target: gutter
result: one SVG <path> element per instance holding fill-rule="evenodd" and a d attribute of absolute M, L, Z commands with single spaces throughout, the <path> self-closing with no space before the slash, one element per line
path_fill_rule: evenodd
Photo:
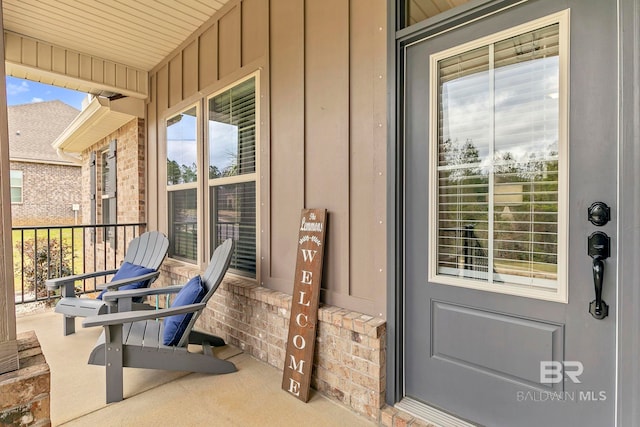
<path fill-rule="evenodd" d="M 59 158 L 66 161 L 70 161 L 76 164 L 81 165 L 82 165 L 83 161 L 81 157 L 72 154 L 64 151 L 61 147 L 56 147 L 56 152 Z"/>

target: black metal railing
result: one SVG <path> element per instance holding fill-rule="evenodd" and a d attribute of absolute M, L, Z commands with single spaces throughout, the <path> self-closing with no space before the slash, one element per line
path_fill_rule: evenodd
<path fill-rule="evenodd" d="M 146 223 L 128 223 L 123 224 L 70 225 L 66 226 L 21 226 L 12 228 L 12 235 L 15 299 L 16 304 L 47 300 L 60 296 L 47 291 L 45 284 L 47 279 L 95 271 L 118 268 L 123 258 L 129 242 L 145 231 Z M 80 288 L 76 288 L 79 293 L 94 292 L 99 282 L 95 279 L 84 280 Z"/>
<path fill-rule="evenodd" d="M 470 224 L 471 225 L 465 225 L 462 230 L 463 240 L 464 269 L 477 271 L 488 272 L 488 256 L 487 252 L 480 242 L 474 231 L 475 226 Z"/>

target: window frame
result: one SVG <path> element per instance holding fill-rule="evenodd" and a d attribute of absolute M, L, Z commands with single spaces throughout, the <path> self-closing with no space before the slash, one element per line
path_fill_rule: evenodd
<path fill-rule="evenodd" d="M 263 114 L 261 103 L 263 99 L 261 92 L 262 84 L 261 80 L 263 76 L 259 69 L 248 73 L 230 82 L 225 80 L 224 84 L 209 91 L 199 93 L 168 109 L 160 115 L 158 122 L 159 139 L 158 160 L 159 200 L 162 205 L 157 213 L 160 227 L 167 235 L 170 226 L 169 221 L 169 191 L 191 188 L 194 183 L 172 185 L 170 190 L 167 184 L 167 123 L 169 119 L 194 107 L 197 107 L 197 129 L 196 133 L 197 143 L 197 164 L 198 168 L 196 188 L 197 200 L 197 223 L 198 235 L 204 237 L 198 238 L 197 247 L 197 261 L 176 257 L 168 257 L 173 260 L 190 265 L 197 265 L 205 269 L 208 264 L 213 247 L 210 221 L 206 220 L 211 214 L 210 188 L 208 175 L 209 153 L 208 104 L 210 99 L 234 87 L 251 78 L 255 78 L 255 118 L 256 122 L 255 137 L 255 172 L 251 174 L 244 174 L 255 176 L 255 181 L 256 213 L 256 272 L 255 277 L 243 274 L 237 270 L 230 269 L 228 273 L 236 275 L 244 279 L 260 283 L 261 259 L 260 253 L 262 232 L 261 225 L 261 190 L 263 177 L 261 175 L 261 152 L 265 149 L 261 147 Z M 225 184 L 248 182 L 244 175 L 237 175 L 226 178 Z"/>
<path fill-rule="evenodd" d="M 169 201 L 169 192 L 196 189 L 196 259 L 192 260 L 184 257 L 168 256 L 172 259 L 190 264 L 200 265 L 202 256 L 202 239 L 198 237 L 201 233 L 202 229 L 202 196 L 203 166 L 202 149 L 203 141 L 202 130 L 203 122 L 201 100 L 198 101 L 190 103 L 175 110 L 170 110 L 163 118 L 163 157 L 162 166 L 163 176 L 158 178 L 163 180 L 165 204 L 164 215 L 165 230 L 168 236 L 170 236 L 169 230 L 171 229 L 169 210 L 170 206 Z M 196 181 L 192 182 L 169 185 L 167 182 L 168 178 L 167 164 L 168 156 L 168 121 L 178 115 L 185 113 L 194 108 L 196 109 L 196 165 L 197 169 L 196 176 Z"/>
<path fill-rule="evenodd" d="M 117 197 L 117 139 L 112 139 L 107 146 L 101 149 L 96 151 L 96 158 L 99 158 L 99 168 L 97 168 L 99 175 L 100 189 L 99 194 L 100 206 L 100 224 L 118 224 Z M 104 241 L 113 246 L 115 243 L 116 232 L 115 227 L 104 228 L 100 240 Z M 114 190 L 111 194 L 106 187 L 110 177 L 114 180 Z M 114 166 L 113 170 L 109 169 L 105 176 L 105 171 L 108 166 Z M 110 160 L 110 156 L 113 152 L 113 160 Z M 109 202 L 105 204 L 105 201 Z"/>
<path fill-rule="evenodd" d="M 256 71 L 242 77 L 203 98 L 206 120 L 203 116 L 204 130 L 203 146 L 204 150 L 203 157 L 207 165 L 207 170 L 202 172 L 207 181 L 204 190 L 206 218 L 213 218 L 211 194 L 212 187 L 255 182 L 255 194 L 256 204 L 255 208 L 256 222 L 256 245 L 255 249 L 256 269 L 255 278 L 241 270 L 230 268 L 229 271 L 251 280 L 258 280 L 260 269 L 260 259 L 259 255 L 260 241 L 260 179 L 260 125 L 261 121 L 260 104 L 260 72 Z M 255 169 L 253 173 L 247 174 L 240 174 L 227 177 L 210 178 L 208 173 L 210 140 L 208 120 L 210 100 L 223 93 L 251 79 L 254 79 L 255 107 Z M 211 226 L 211 221 L 207 221 L 206 228 L 206 253 L 211 253 L 214 249 L 212 239 L 214 233 Z"/>
<path fill-rule="evenodd" d="M 117 224 L 117 190 L 114 192 L 113 196 L 108 193 L 106 187 L 107 178 L 105 180 L 105 166 L 109 164 L 109 156 L 111 148 L 112 147 L 108 146 L 98 151 L 100 154 L 100 198 L 101 202 L 100 207 L 100 224 Z M 108 200 L 110 205 L 111 202 L 116 203 L 116 208 L 113 209 L 109 208 L 109 215 L 105 215 L 105 205 L 104 200 Z M 113 213 L 115 217 L 111 219 L 111 213 Z M 111 221 L 105 221 L 106 216 Z M 117 169 L 117 159 L 115 163 Z M 117 180 L 115 186 L 117 187 Z"/>
<path fill-rule="evenodd" d="M 568 209 L 569 185 L 568 180 L 569 152 L 569 134 L 568 130 L 569 110 L 569 9 L 477 39 L 430 55 L 429 62 L 429 180 L 429 231 L 428 280 L 433 283 L 537 299 L 568 303 Z M 557 287 L 548 288 L 505 282 L 498 284 L 438 273 L 438 198 L 439 194 L 438 183 L 438 150 L 439 94 L 438 61 L 476 49 L 553 24 L 559 24 L 559 77 L 558 172 L 558 207 Z M 494 192 L 491 180 L 489 186 L 488 205 L 494 204 Z M 490 210 L 488 215 L 490 222 L 492 216 Z M 490 240 L 496 238 L 489 235 Z"/>
<path fill-rule="evenodd" d="M 24 172 L 23 170 L 11 169 L 10 172 L 10 197 L 12 200 L 12 194 L 11 190 L 15 188 L 19 188 L 20 190 L 20 201 L 17 201 L 11 200 L 11 204 L 16 204 L 16 205 L 25 203 L 24 202 Z M 12 180 L 11 173 L 13 173 L 14 172 L 19 172 L 20 174 L 20 186 L 16 186 L 12 185 Z"/>

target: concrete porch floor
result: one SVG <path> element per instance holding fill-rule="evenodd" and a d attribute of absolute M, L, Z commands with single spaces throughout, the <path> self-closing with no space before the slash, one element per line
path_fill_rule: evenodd
<path fill-rule="evenodd" d="M 354 413 L 314 391 L 309 402 L 305 404 L 281 390 L 282 372 L 234 348 L 227 346 L 216 350 L 217 356 L 231 361 L 238 367 L 238 372 L 224 375 L 213 375 L 128 368 L 124 372 L 124 401 L 107 405 L 105 401 L 105 376 L 104 367 L 87 365 L 88 356 L 102 330 L 101 328 L 82 328 L 80 319 L 76 320 L 76 333 L 65 338 L 62 334 L 62 317 L 51 310 L 36 313 L 19 314 L 17 318 L 17 332 L 35 330 L 51 372 L 51 425 L 80 426 L 197 426 L 204 425 L 227 426 L 372 426 L 377 424 Z"/>

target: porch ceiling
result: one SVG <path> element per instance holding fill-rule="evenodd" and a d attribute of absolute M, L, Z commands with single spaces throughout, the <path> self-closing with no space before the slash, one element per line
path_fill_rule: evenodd
<path fill-rule="evenodd" d="M 55 46 L 127 66 L 137 70 L 149 71 L 168 55 L 229 1 L 226 0 L 104 0 L 3 0 L 4 29 L 8 31 Z M 28 78 L 49 83 L 47 76 L 38 77 L 37 73 L 32 73 Z M 65 82 L 66 87 L 87 91 L 85 86 L 72 87 L 73 83 Z"/>

